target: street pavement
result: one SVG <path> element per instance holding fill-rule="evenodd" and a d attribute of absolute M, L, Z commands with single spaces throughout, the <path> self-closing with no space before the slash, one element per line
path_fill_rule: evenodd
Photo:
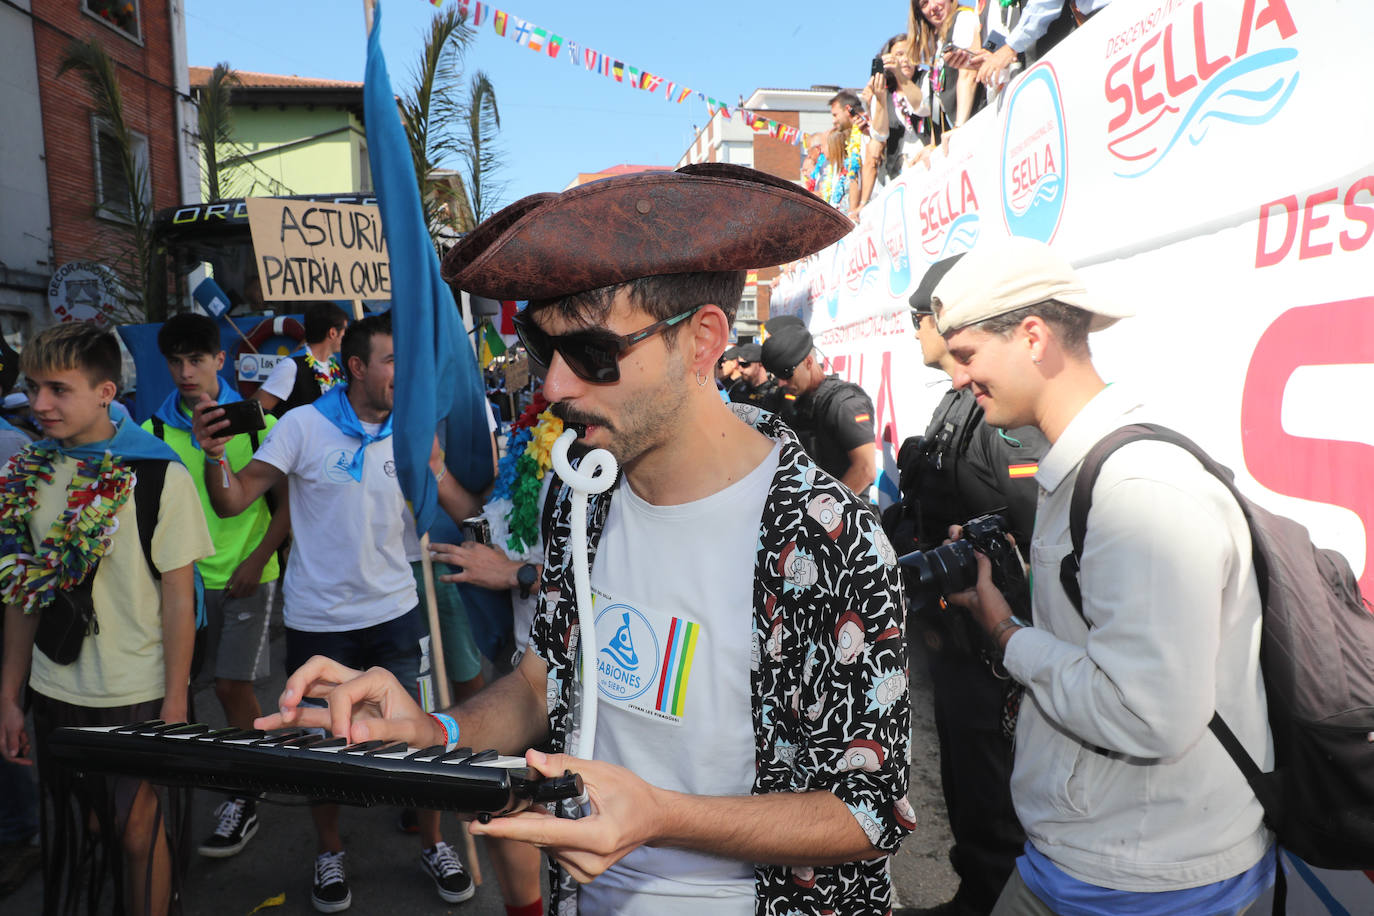
<path fill-rule="evenodd" d="M 193 854 L 183 892 L 185 916 L 247 916 L 255 911 L 263 916 L 311 915 L 310 889 L 315 843 L 310 817 L 298 799 L 277 798 L 259 806 L 260 830 L 239 856 L 216 861 Z M 353 903 L 350 914 L 423 913 L 504 916 L 501 894 L 480 840 L 476 845 L 483 882 L 472 899 L 457 905 L 442 902 L 429 878 L 421 872 L 418 837 L 400 834 L 396 808 L 344 808 L 341 817 Z M 922 662 L 916 662 L 913 686 L 913 756 L 910 800 L 917 813 L 918 826 L 891 863 L 899 903 L 910 906 L 929 906 L 949 899 L 957 884 L 947 859 L 950 837 L 939 785 L 939 767 L 929 689 Z M 257 686 L 262 708 L 274 709 L 284 681 L 284 644 L 279 623 L 274 627 L 272 676 Z M 15 915 L 41 912 L 41 887 L 36 873 L 11 896 L 0 901 L 0 911 Z M 204 791 L 195 793 L 193 839 L 197 843 L 210 832 L 218 796 Z M 197 690 L 195 702 L 198 720 L 221 726 L 224 718 L 210 687 Z M 444 837 L 461 852 L 462 842 L 458 820 L 447 814 L 443 822 Z"/>

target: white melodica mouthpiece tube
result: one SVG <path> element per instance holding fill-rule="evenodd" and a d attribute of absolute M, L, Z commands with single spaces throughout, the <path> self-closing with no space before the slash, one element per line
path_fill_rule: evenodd
<path fill-rule="evenodd" d="M 587 454 L 575 470 L 568 461 L 568 450 L 579 434 L 573 429 L 567 429 L 556 440 L 551 451 L 553 469 L 571 489 L 570 546 L 580 636 L 582 703 L 579 741 L 572 754 L 583 759 L 592 759 L 597 721 L 597 701 L 598 689 L 595 666 L 597 646 L 591 596 L 587 533 L 587 496 L 603 493 L 615 482 L 618 470 L 616 459 L 606 449 L 596 449 Z"/>

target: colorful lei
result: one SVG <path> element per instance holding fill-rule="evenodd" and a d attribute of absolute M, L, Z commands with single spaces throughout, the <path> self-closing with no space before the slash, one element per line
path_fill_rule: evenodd
<path fill-rule="evenodd" d="M 529 553 L 538 542 L 540 513 L 539 497 L 543 480 L 551 465 L 551 450 L 553 443 L 563 431 L 563 423 L 548 410 L 548 401 L 538 391 L 532 402 L 520 417 L 511 424 L 505 453 L 500 460 L 491 498 L 483 512 L 491 525 L 493 543 L 503 544 L 521 558 L 530 560 Z"/>
<path fill-rule="evenodd" d="M 114 517 L 133 492 L 136 477 L 130 469 L 120 466 L 108 450 L 100 461 L 79 460 L 67 493 L 67 508 L 53 521 L 48 534 L 34 551 L 28 521 L 37 504 L 38 482 L 51 483 L 54 477 L 54 461 L 60 453 L 56 448 L 31 446 L 12 458 L 5 477 L 0 479 L 0 601 L 22 608 L 23 613 L 32 614 L 47 606 L 59 589 L 69 589 L 82 582 L 108 550 L 119 521 Z"/>
<path fill-rule="evenodd" d="M 312 370 L 323 394 L 345 381 L 343 370 L 336 356 L 332 356 L 327 363 L 320 362 L 307 347 L 304 356 L 307 364 Z"/>

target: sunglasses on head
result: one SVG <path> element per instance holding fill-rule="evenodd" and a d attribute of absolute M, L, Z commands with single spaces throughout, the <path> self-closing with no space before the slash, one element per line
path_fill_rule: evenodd
<path fill-rule="evenodd" d="M 605 328 L 589 328 L 558 335 L 549 335 L 525 314 L 516 315 L 513 320 L 517 336 L 528 352 L 532 360 L 545 369 L 549 367 L 555 352 L 561 355 L 572 372 L 583 380 L 598 383 L 610 383 L 618 381 L 620 377 L 618 362 L 621 355 L 632 346 L 687 319 L 703 306 L 697 305 L 686 311 L 626 335 L 617 335 Z"/>

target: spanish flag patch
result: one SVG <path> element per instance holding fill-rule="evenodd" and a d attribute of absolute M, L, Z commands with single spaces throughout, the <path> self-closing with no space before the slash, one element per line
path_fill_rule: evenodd
<path fill-rule="evenodd" d="M 863 423 L 868 421 L 872 418 L 870 414 L 865 413 L 863 414 L 855 415 L 854 422 L 859 423 Z"/>
<path fill-rule="evenodd" d="M 1008 476 L 1012 479 L 1017 479 L 1034 477 L 1038 470 L 1038 462 L 1036 463 L 1016 464 L 1008 466 Z"/>

